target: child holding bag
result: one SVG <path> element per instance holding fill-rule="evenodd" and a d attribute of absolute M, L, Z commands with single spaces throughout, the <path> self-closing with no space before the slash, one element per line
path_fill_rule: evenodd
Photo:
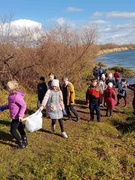
<path fill-rule="evenodd" d="M 17 81 L 16 80 L 12 80 L 7 83 L 7 88 L 9 92 L 8 99 L 8 105 L 4 106 L 3 106 L 0 108 L 1 112 L 5 110 L 5 109 L 9 109 L 11 119 L 12 119 L 11 125 L 10 132 L 17 141 L 18 147 L 18 149 L 22 149 L 26 147 L 28 143 L 27 144 L 27 139 L 26 134 L 24 130 L 24 127 L 22 123 L 24 115 L 26 108 L 26 104 L 24 100 L 25 93 L 19 91 L 19 85 Z M 17 131 L 18 129 L 19 133 Z"/>
<path fill-rule="evenodd" d="M 48 90 L 45 95 L 40 107 L 39 110 L 42 111 L 45 106 L 49 106 L 47 107 L 49 116 L 50 117 L 52 121 L 51 125 L 51 129 L 54 133 L 55 129 L 56 120 L 60 121 L 59 122 L 60 127 L 61 131 L 62 134 L 60 135 L 64 138 L 68 138 L 68 137 L 65 131 L 64 132 L 63 120 L 62 122 L 63 114 L 65 114 L 63 99 L 63 96 L 61 91 L 59 87 L 59 80 L 57 79 L 53 79 L 51 84 L 52 88 L 53 89 L 48 89 Z"/>

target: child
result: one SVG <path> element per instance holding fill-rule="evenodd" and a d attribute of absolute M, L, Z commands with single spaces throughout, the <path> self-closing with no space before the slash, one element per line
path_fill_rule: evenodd
<path fill-rule="evenodd" d="M 19 86 L 17 81 L 13 80 L 7 83 L 7 88 L 9 92 L 8 101 L 8 105 L 1 107 L 2 110 L 9 109 L 10 113 L 10 116 L 12 120 L 11 125 L 10 132 L 17 141 L 18 147 L 20 149 L 22 149 L 26 147 L 28 143 L 27 144 L 27 139 L 26 134 L 24 130 L 24 126 L 23 126 L 22 122 L 26 108 L 26 104 L 24 100 L 25 93 L 19 91 Z M 19 133 L 17 131 L 18 129 Z"/>
<path fill-rule="evenodd" d="M 38 100 L 37 108 L 38 107 L 39 109 L 40 105 L 41 104 L 46 92 L 47 92 L 47 86 L 45 80 L 45 79 L 42 75 L 40 78 L 40 81 L 37 86 Z"/>
<path fill-rule="evenodd" d="M 72 120 L 71 112 L 74 114 L 76 118 L 76 122 L 79 122 L 80 118 L 78 114 L 78 113 L 74 107 L 75 99 L 75 92 L 74 85 L 69 81 L 67 76 L 64 76 L 62 79 L 63 83 L 62 87 L 62 91 L 63 95 L 64 103 L 66 110 L 67 115 L 69 120 Z"/>
<path fill-rule="evenodd" d="M 101 102 L 100 106 L 103 107 L 105 105 L 104 96 L 104 92 L 107 87 L 106 82 L 106 78 L 104 74 L 101 75 L 101 80 L 99 82 L 99 87 L 102 89 L 103 93 L 102 95 L 101 93 Z"/>
<path fill-rule="evenodd" d="M 102 91 L 98 85 L 97 79 L 92 79 L 90 86 L 87 90 L 86 95 L 86 101 L 89 106 L 90 112 L 90 121 L 94 121 L 94 110 L 96 110 L 97 120 L 99 122 L 101 122 L 100 106 L 100 104 Z"/>
<path fill-rule="evenodd" d="M 132 103 L 133 110 L 134 110 L 133 114 L 135 114 L 135 84 L 130 84 L 126 83 L 125 85 L 131 90 L 134 92 L 134 95 Z"/>
<path fill-rule="evenodd" d="M 120 102 L 119 102 L 121 98 L 123 98 L 125 103 L 124 106 L 124 108 L 127 104 L 127 99 L 126 86 L 126 79 L 122 78 L 124 79 L 121 79 L 121 81 L 118 85 L 118 89 L 117 100 L 117 104 L 116 105 L 120 104 Z"/>
<path fill-rule="evenodd" d="M 108 86 L 107 88 L 104 92 L 105 97 L 104 95 L 106 104 L 107 105 L 106 116 L 108 116 L 108 112 L 110 112 L 110 116 L 112 116 L 112 112 L 115 106 L 116 102 L 116 94 L 113 88 L 113 83 L 109 82 L 108 85 Z"/>
<path fill-rule="evenodd" d="M 68 138 L 68 137 L 65 131 L 64 130 L 62 118 L 63 118 L 63 112 L 65 115 L 64 106 L 62 93 L 59 87 L 59 80 L 57 79 L 53 79 L 51 84 L 52 88 L 53 89 L 48 89 L 48 90 L 45 95 L 40 108 L 39 108 L 41 112 L 43 110 L 44 106 L 46 106 L 47 104 L 48 113 L 52 121 L 51 128 L 51 129 L 54 133 L 55 130 L 55 126 L 57 118 L 58 119 L 62 134 L 60 135 L 64 138 Z"/>

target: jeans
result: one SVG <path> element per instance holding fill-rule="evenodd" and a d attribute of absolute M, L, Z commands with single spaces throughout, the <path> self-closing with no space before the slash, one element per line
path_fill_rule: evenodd
<path fill-rule="evenodd" d="M 98 103 L 92 104 L 94 103 L 90 103 L 89 107 L 90 111 L 90 116 L 91 120 L 94 120 L 94 110 L 96 110 L 97 120 L 99 123 L 101 121 L 100 116 L 101 118 L 100 111 L 100 105 Z"/>
<path fill-rule="evenodd" d="M 10 132 L 17 141 L 18 142 L 20 142 L 22 136 L 23 137 L 26 136 L 26 134 L 24 130 L 24 128 L 22 122 L 21 123 L 18 119 L 14 119 L 13 121 L 12 119 L 11 125 Z M 17 130 L 20 132 L 18 133 Z M 20 133 L 20 135 L 19 135 L 19 133 Z M 20 136 L 21 135 L 21 137 L 20 138 Z"/>
<path fill-rule="evenodd" d="M 68 117 L 71 117 L 71 115 L 70 111 L 74 114 L 77 119 L 79 117 L 78 114 L 73 105 L 68 105 L 67 107 L 66 105 L 66 110 Z"/>

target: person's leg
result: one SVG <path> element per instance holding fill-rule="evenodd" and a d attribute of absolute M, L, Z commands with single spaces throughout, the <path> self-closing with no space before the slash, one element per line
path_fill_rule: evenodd
<path fill-rule="evenodd" d="M 68 137 L 65 131 L 64 132 L 63 120 L 62 119 L 58 119 L 61 131 L 62 134 L 60 135 L 64 138 L 68 138 Z"/>
<path fill-rule="evenodd" d="M 24 127 L 21 121 L 18 127 L 18 130 L 22 138 L 23 142 L 25 145 L 26 147 L 28 144 L 26 134 L 24 130 Z"/>
<path fill-rule="evenodd" d="M 19 148 L 22 149 L 26 147 L 24 143 L 23 142 L 23 141 L 19 135 L 17 131 L 18 128 L 20 123 L 19 120 L 12 120 L 11 125 L 10 132 L 17 141 L 18 145 Z"/>
<path fill-rule="evenodd" d="M 100 106 L 97 104 L 95 104 L 96 113 L 97 117 L 97 121 L 100 122 L 101 122 L 101 117 L 100 110 Z"/>
<path fill-rule="evenodd" d="M 55 129 L 56 119 L 52 119 L 51 126 L 51 131 L 54 132 L 55 132 Z"/>
<path fill-rule="evenodd" d="M 61 131 L 62 132 L 64 132 L 63 120 L 62 119 L 58 119 Z"/>
<path fill-rule="evenodd" d="M 106 116 L 108 116 L 108 111 L 109 111 L 107 107 L 106 112 Z"/>
<path fill-rule="evenodd" d="M 69 106 L 65 106 L 65 107 L 67 114 L 69 120 L 73 119 L 72 118 L 70 111 L 70 107 Z"/>
<path fill-rule="evenodd" d="M 90 121 L 94 121 L 94 104 L 90 103 L 89 110 L 90 108 Z"/>
<path fill-rule="evenodd" d="M 71 111 L 72 111 L 75 116 L 77 121 L 81 120 L 80 119 L 79 115 L 78 114 L 73 105 L 70 105 L 69 107 Z"/>
<path fill-rule="evenodd" d="M 110 116 L 112 116 L 112 114 L 113 110 L 110 110 Z"/>
<path fill-rule="evenodd" d="M 10 132 L 17 141 L 18 143 L 21 139 L 21 138 L 18 133 L 17 130 L 19 126 L 20 123 L 19 120 L 12 120 L 11 125 Z"/>
<path fill-rule="evenodd" d="M 125 96 L 124 100 L 124 104 L 125 102 L 124 107 L 127 105 L 127 98 Z"/>
<path fill-rule="evenodd" d="M 118 93 L 117 98 L 117 104 L 115 105 L 121 104 L 119 103 L 120 97 L 120 95 Z"/>

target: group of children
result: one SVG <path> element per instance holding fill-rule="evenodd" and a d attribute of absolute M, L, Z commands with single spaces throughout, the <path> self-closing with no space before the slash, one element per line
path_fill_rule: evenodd
<path fill-rule="evenodd" d="M 41 112 L 46 105 L 46 109 L 48 116 L 51 120 L 51 129 L 53 133 L 55 130 L 56 121 L 58 120 L 60 126 L 61 132 L 61 136 L 64 138 L 69 138 L 64 130 L 63 121 L 62 122 L 63 115 L 67 115 L 69 120 L 72 120 L 72 117 L 70 111 L 74 114 L 76 118 L 76 122 L 80 121 L 80 117 L 74 107 L 74 103 L 75 95 L 74 87 L 72 83 L 68 81 L 68 77 L 66 76 L 63 77 L 63 87 L 60 88 L 59 80 L 54 78 L 55 77 L 53 73 L 49 73 L 50 80 L 48 83 L 48 88 L 47 88 L 44 77 L 41 77 L 37 88 L 38 90 L 38 108 Z M 123 98 L 125 102 L 125 107 L 127 102 L 126 97 L 126 92 L 125 88 L 127 87 L 134 91 L 134 97 L 133 102 L 134 114 L 135 112 L 135 85 L 130 85 L 124 80 L 126 79 L 121 79 L 121 81 L 118 85 L 118 94 L 116 99 L 115 84 L 112 73 L 110 73 L 106 79 L 104 74 L 101 75 L 101 79 L 99 81 L 95 78 L 92 79 L 90 85 L 87 90 L 86 95 L 86 101 L 89 106 L 90 112 L 90 121 L 94 121 L 94 112 L 96 109 L 97 121 L 101 122 L 100 106 L 106 106 L 106 116 L 112 116 L 112 113 L 115 106 L 119 104 L 119 99 Z M 7 83 L 7 88 L 9 92 L 8 99 L 8 104 L 0 107 L 1 112 L 7 109 L 9 109 L 11 119 L 12 119 L 11 125 L 10 132 L 16 140 L 18 145 L 18 149 L 24 149 L 28 144 L 27 138 L 22 121 L 24 117 L 26 109 L 26 104 L 24 100 L 25 94 L 20 91 L 18 82 L 16 80 L 12 80 Z M 117 104 L 116 102 L 117 99 Z"/>
<path fill-rule="evenodd" d="M 134 96 L 133 103 L 134 115 L 135 113 L 135 84 L 131 85 L 129 85 L 125 78 L 120 78 L 118 71 L 116 70 L 114 74 L 114 75 L 111 73 L 107 75 L 103 73 L 102 73 L 100 77 L 96 78 L 94 77 L 91 81 L 90 85 L 87 90 L 86 95 L 86 101 L 88 106 L 89 104 L 90 114 L 90 121 L 93 121 L 94 119 L 94 110 L 96 111 L 97 119 L 98 122 L 101 122 L 101 118 L 100 107 L 106 107 L 106 116 L 112 116 L 112 113 L 115 107 L 116 106 L 120 104 L 120 99 L 124 98 L 124 108 L 127 104 L 127 96 L 126 89 L 128 88 L 134 91 Z M 118 89 L 117 94 L 116 92 L 116 88 Z"/>

